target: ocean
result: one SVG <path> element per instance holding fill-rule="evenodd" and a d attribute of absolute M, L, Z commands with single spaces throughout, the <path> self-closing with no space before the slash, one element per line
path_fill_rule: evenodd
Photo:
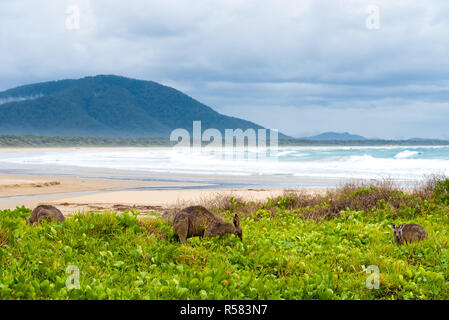
<path fill-rule="evenodd" d="M 77 172 L 108 172 L 112 175 L 119 172 L 123 176 L 128 172 L 141 173 L 151 177 L 151 173 L 183 174 L 197 176 L 200 181 L 202 176 L 215 177 L 219 180 L 226 176 L 239 177 L 241 182 L 252 177 L 266 177 L 268 182 L 270 177 L 286 177 L 289 185 L 301 186 L 301 178 L 321 180 L 319 186 L 328 186 L 335 185 L 336 181 L 352 179 L 386 179 L 413 181 L 420 180 L 430 175 L 449 175 L 449 147 L 432 146 L 428 147 L 348 147 L 279 147 L 277 151 L 263 150 L 202 150 L 193 152 L 174 148 L 161 148 L 55 149 L 13 150 L 0 152 L 0 171 L 5 172 L 46 174 L 50 175 L 65 174 L 77 175 Z"/>

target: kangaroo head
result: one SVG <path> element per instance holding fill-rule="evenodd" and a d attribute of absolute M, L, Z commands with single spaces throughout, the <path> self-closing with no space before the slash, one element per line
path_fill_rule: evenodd
<path fill-rule="evenodd" d="M 233 219 L 233 222 L 235 230 L 234 234 L 235 233 L 242 241 L 242 230 L 240 224 L 240 215 L 239 217 L 236 213 Z"/>
<path fill-rule="evenodd" d="M 404 225 L 402 225 L 398 227 L 394 224 L 392 224 L 394 240 L 396 242 L 401 242 L 403 237 L 403 229 Z"/>

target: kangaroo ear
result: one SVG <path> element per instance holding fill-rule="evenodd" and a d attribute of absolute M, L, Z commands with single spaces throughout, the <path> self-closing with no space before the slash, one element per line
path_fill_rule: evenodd
<path fill-rule="evenodd" d="M 394 230 L 396 227 L 396 226 L 393 222 L 391 225 Z"/>
<path fill-rule="evenodd" d="M 239 217 L 236 213 L 233 219 L 233 223 L 235 227 L 239 227 L 240 225 L 240 215 Z"/>

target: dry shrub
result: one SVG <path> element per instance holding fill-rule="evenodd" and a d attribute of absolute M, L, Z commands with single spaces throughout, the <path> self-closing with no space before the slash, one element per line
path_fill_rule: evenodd
<path fill-rule="evenodd" d="M 217 192 L 214 196 L 204 197 L 195 202 L 180 202 L 176 205 L 168 209 L 164 215 L 165 221 L 172 221 L 175 214 L 184 208 L 193 205 L 202 205 L 211 211 L 219 214 L 228 212 L 233 213 L 239 213 L 245 216 L 253 216 L 260 209 L 271 211 L 273 215 L 278 213 L 279 209 L 296 210 L 301 213 L 303 218 L 308 218 L 316 220 L 331 217 L 338 217 L 340 212 L 346 210 L 370 212 L 382 208 L 388 208 L 396 212 L 405 207 L 414 208 L 418 213 L 424 200 L 431 201 L 438 182 L 447 178 L 440 175 L 432 175 L 417 183 L 410 188 L 401 187 L 398 183 L 391 179 L 375 180 L 355 180 L 340 187 L 323 191 L 314 191 L 303 189 L 286 189 L 282 196 L 274 197 L 267 201 L 251 201 L 251 199 L 244 199 L 240 196 Z"/>
<path fill-rule="evenodd" d="M 157 220 L 152 219 L 139 219 L 138 224 L 140 226 L 144 228 L 146 233 L 149 237 L 154 234 L 157 238 L 162 239 L 168 241 L 168 238 L 166 234 L 165 234 L 159 229 Z"/>
<path fill-rule="evenodd" d="M 7 233 L 4 231 L 0 231 L 0 247 L 4 247 L 8 244 L 9 240 Z"/>
<path fill-rule="evenodd" d="M 207 254 L 203 254 L 201 253 L 195 252 L 188 247 L 187 246 L 182 249 L 184 249 L 179 254 L 176 259 L 179 264 L 184 264 L 190 266 L 206 266 L 208 261 L 208 257 Z"/>
<path fill-rule="evenodd" d="M 233 213 L 239 213 L 245 215 L 251 215 L 262 206 L 262 202 L 258 201 L 254 201 L 251 199 L 245 199 L 241 196 L 233 194 L 216 192 L 216 194 L 201 197 L 198 201 L 180 201 L 166 209 L 163 215 L 163 219 L 167 222 L 172 223 L 175 214 L 185 208 L 191 206 L 202 206 L 215 213 L 220 214 L 228 212 Z"/>
<path fill-rule="evenodd" d="M 209 197 L 205 197 L 201 199 L 200 204 L 213 212 L 221 213 L 224 212 L 237 212 L 245 214 L 250 214 L 257 210 L 260 205 L 260 203 L 251 199 L 245 199 L 241 196 L 232 194 L 221 194 L 217 193 L 216 195 Z"/>
<path fill-rule="evenodd" d="M 338 216 L 342 210 L 349 210 L 370 212 L 383 206 L 387 206 L 391 209 L 396 211 L 404 207 L 419 208 L 421 203 L 425 200 L 430 200 L 437 182 L 441 177 L 432 177 L 414 188 L 413 190 L 403 190 L 391 179 L 367 181 L 356 181 L 339 188 L 327 190 L 324 194 L 306 192 L 302 190 L 294 191 L 290 190 L 284 193 L 283 197 L 275 198 L 274 202 L 279 206 L 289 210 L 300 209 L 304 218 L 319 219 Z"/>
<path fill-rule="evenodd" d="M 416 183 L 413 187 L 412 194 L 426 200 L 430 200 L 432 199 L 434 195 L 434 191 L 440 181 L 444 181 L 449 178 L 443 174 L 435 174 L 426 176 L 425 177 L 422 181 Z"/>
<path fill-rule="evenodd" d="M 174 216 L 184 208 L 185 208 L 191 205 L 190 203 L 186 201 L 182 201 L 178 199 L 176 203 L 160 211 L 163 211 L 162 219 L 166 222 L 172 224 L 173 222 Z"/>

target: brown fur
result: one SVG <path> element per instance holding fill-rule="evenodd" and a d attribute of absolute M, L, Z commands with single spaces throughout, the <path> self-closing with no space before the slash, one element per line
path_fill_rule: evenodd
<path fill-rule="evenodd" d="M 49 220 L 56 220 L 61 222 L 64 221 L 64 216 L 60 210 L 53 206 L 49 205 L 39 205 L 39 206 L 35 208 L 32 212 L 30 216 L 27 220 L 28 223 L 33 224 L 40 224 L 44 219 Z"/>
<path fill-rule="evenodd" d="M 236 214 L 233 219 L 233 223 L 226 222 L 203 207 L 201 206 L 193 206 L 184 209 L 175 215 L 173 222 L 173 229 L 175 234 L 179 237 L 180 241 L 184 244 L 187 238 L 199 236 L 202 237 L 210 237 L 219 236 L 228 233 L 232 233 L 238 236 L 242 239 L 242 230 L 240 226 L 240 217 Z"/>
<path fill-rule="evenodd" d="M 420 226 L 416 224 L 403 224 L 400 226 L 396 227 L 394 223 L 393 225 L 392 223 L 393 231 L 394 242 L 401 243 L 409 243 L 415 241 L 423 240 L 428 239 L 428 237 L 426 231 Z"/>

